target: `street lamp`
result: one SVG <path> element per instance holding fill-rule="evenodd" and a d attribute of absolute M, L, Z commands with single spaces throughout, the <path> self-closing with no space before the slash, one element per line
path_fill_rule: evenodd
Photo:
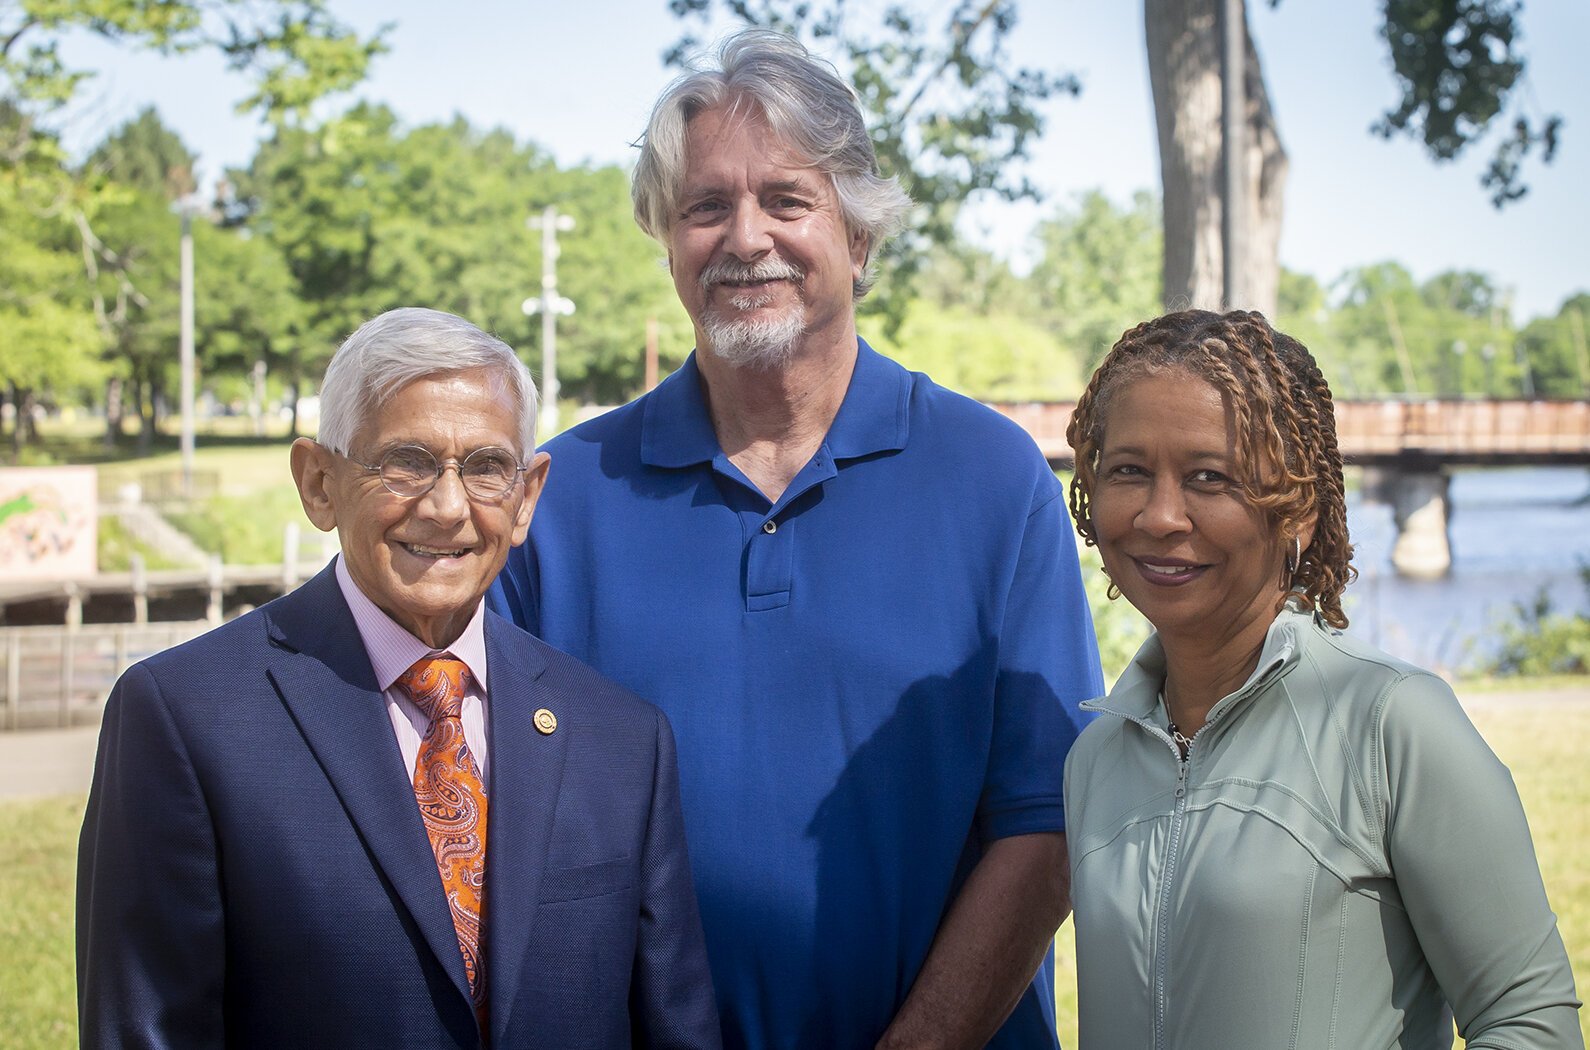
<path fill-rule="evenodd" d="M 194 441 L 195 350 L 194 345 L 194 266 L 191 221 L 197 206 L 196 195 L 189 193 L 177 202 L 180 219 L 180 301 L 179 346 L 181 417 L 180 450 L 183 496 L 187 500 L 193 497 Z"/>
<path fill-rule="evenodd" d="M 539 423 L 542 439 L 552 436 L 557 427 L 559 387 L 556 372 L 556 316 L 570 316 L 575 310 L 575 303 L 557 294 L 556 261 L 560 251 L 557 241 L 557 233 L 571 231 L 575 225 L 573 216 L 559 214 L 554 206 L 548 205 L 539 216 L 531 216 L 527 221 L 527 228 L 541 231 L 543 268 L 541 296 L 524 299 L 522 309 L 527 317 L 539 313 L 542 319 L 542 403 Z"/>

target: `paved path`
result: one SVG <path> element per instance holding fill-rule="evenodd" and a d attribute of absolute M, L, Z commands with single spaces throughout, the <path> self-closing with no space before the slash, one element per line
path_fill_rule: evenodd
<path fill-rule="evenodd" d="M 86 794 L 90 784 L 100 728 L 96 725 L 60 730 L 25 730 L 0 733 L 0 799 L 70 794 Z"/>
<path fill-rule="evenodd" d="M 0 733 L 0 801 L 14 798 L 68 794 L 86 794 L 90 785 L 99 729 L 96 725 L 60 730 L 28 730 Z M 1590 682 L 1583 687 L 1542 690 L 1460 692 L 1465 707 L 1474 710 L 1492 710 L 1505 706 L 1548 707 L 1590 704 Z"/>

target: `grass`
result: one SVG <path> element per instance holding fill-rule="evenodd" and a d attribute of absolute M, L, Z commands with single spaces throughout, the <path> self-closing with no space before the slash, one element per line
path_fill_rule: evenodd
<path fill-rule="evenodd" d="M 5 1003 L 0 1031 L 0 1046 L 24 1050 L 52 1050 L 77 1046 L 73 927 L 76 836 L 82 820 L 84 799 L 77 796 L 0 803 L 0 842 L 7 862 L 0 866 L 0 942 L 6 949 L 0 960 L 0 1003 Z"/>

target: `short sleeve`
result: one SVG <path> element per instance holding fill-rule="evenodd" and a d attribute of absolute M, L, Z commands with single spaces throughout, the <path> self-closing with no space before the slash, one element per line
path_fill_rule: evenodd
<path fill-rule="evenodd" d="M 1087 718 L 1078 705 L 1103 693 L 1098 653 L 1062 492 L 1057 482 L 1040 490 L 1038 505 L 1027 515 L 1000 627 L 992 746 L 988 773 L 979 813 L 979 832 L 985 840 L 1030 833 L 1064 830 L 1063 769 L 1068 753 Z"/>

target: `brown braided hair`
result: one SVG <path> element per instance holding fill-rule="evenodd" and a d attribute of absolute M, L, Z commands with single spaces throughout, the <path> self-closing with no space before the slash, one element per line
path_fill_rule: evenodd
<path fill-rule="evenodd" d="M 1300 342 L 1273 329 L 1259 312 L 1186 310 L 1144 322 L 1124 333 L 1098 368 L 1078 402 L 1066 435 L 1077 460 L 1069 492 L 1070 509 L 1079 535 L 1089 546 L 1097 544 L 1091 509 L 1099 452 L 1112 400 L 1130 382 L 1156 372 L 1179 371 L 1201 378 L 1219 390 L 1235 421 L 1236 468 L 1247 498 L 1284 537 L 1296 536 L 1312 516 L 1315 532 L 1296 569 L 1282 583 L 1308 609 L 1314 609 L 1330 625 L 1343 629 L 1349 622 L 1341 607 L 1342 592 L 1355 576 L 1346 521 L 1343 473 L 1331 392 L 1314 358 Z"/>

